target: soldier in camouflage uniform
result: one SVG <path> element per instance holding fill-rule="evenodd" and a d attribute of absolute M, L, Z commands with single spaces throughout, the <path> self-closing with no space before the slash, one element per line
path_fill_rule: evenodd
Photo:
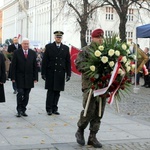
<path fill-rule="evenodd" d="M 81 111 L 80 119 L 79 120 L 77 124 L 78 125 L 78 129 L 75 135 L 78 143 L 81 145 L 85 145 L 84 132 L 84 130 L 88 125 L 90 122 L 89 131 L 90 129 L 90 134 L 88 140 L 88 145 L 91 145 L 96 148 L 100 148 L 102 147 L 101 143 L 97 140 L 96 135 L 99 129 L 101 121 L 102 116 L 103 118 L 104 108 L 105 110 L 106 99 L 103 99 L 102 102 L 102 108 L 101 117 L 99 117 L 99 103 L 93 95 L 92 95 L 87 113 L 86 117 L 83 116 L 84 112 L 84 110 Z M 102 29 L 97 29 L 93 31 L 91 35 L 92 37 L 92 41 L 90 45 L 83 47 L 76 60 L 76 66 L 78 70 L 82 73 L 82 82 L 83 100 L 83 108 L 85 108 L 86 102 L 87 101 L 89 88 L 90 80 L 84 73 L 83 64 L 84 61 L 85 63 L 88 59 L 88 49 L 91 48 L 94 43 L 102 44 L 103 42 L 103 33 L 104 33 Z"/>

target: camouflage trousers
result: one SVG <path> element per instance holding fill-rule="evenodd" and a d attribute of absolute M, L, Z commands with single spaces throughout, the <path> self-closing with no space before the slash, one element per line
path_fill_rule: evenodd
<path fill-rule="evenodd" d="M 81 111 L 80 118 L 77 124 L 79 128 L 84 129 L 86 128 L 88 124 L 90 125 L 89 128 L 89 130 L 96 132 L 99 130 L 101 121 L 102 118 L 104 113 L 106 102 L 106 98 L 103 98 L 102 100 L 101 115 L 99 118 L 99 102 L 96 97 L 94 97 L 92 96 L 90 101 L 88 109 L 87 114 L 85 117 L 83 116 L 84 112 L 84 110 Z M 84 91 L 83 94 L 83 108 L 85 108 L 88 96 L 89 93 L 86 91 Z"/>

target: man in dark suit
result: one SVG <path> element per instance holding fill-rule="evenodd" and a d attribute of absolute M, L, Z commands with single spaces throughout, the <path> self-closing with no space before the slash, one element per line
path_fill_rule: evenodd
<path fill-rule="evenodd" d="M 6 77 L 5 64 L 5 59 L 4 55 L 0 52 L 0 103 L 3 102 L 5 102 L 5 97 L 4 88 L 4 84 L 6 81 Z"/>
<path fill-rule="evenodd" d="M 13 44 L 9 45 L 8 48 L 8 52 L 13 55 L 12 56 L 11 58 L 10 61 L 12 61 L 12 57 L 13 57 L 14 51 L 21 48 L 21 44 L 18 43 L 18 39 L 19 38 L 15 37 L 13 39 Z M 16 94 L 17 92 L 16 83 L 14 82 L 12 82 L 12 84 L 14 92 L 12 93 Z M 10 73 L 11 71 L 11 63 L 10 65 Z M 11 74 L 9 75 L 10 77 L 11 79 Z"/>
<path fill-rule="evenodd" d="M 22 40 L 22 48 L 15 51 L 14 52 L 12 63 L 12 73 L 11 71 L 12 77 L 11 76 L 12 82 L 16 82 L 17 88 L 17 113 L 17 117 L 25 116 L 29 116 L 24 112 L 26 111 L 26 107 L 28 103 L 29 98 L 29 94 L 31 90 L 34 86 L 34 82 L 35 84 L 38 80 L 37 69 L 36 57 L 36 53 L 33 50 L 29 49 L 29 40 L 26 38 Z"/>
<path fill-rule="evenodd" d="M 70 58 L 69 47 L 61 43 L 62 39 L 63 32 L 61 31 L 56 31 L 55 33 L 54 31 L 55 40 L 54 42 L 46 45 L 42 63 L 42 74 L 41 72 L 42 77 L 45 81 L 45 89 L 48 89 L 47 93 L 46 104 L 46 110 L 48 115 L 52 115 L 52 113 L 57 115 L 61 114 L 58 111 L 58 103 L 60 95 L 60 91 L 64 91 L 65 81 L 65 74 L 66 76 L 66 81 L 69 81 L 71 76 L 71 67 Z"/>

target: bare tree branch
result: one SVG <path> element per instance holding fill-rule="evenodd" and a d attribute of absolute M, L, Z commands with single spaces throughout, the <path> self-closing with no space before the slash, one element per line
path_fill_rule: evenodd
<path fill-rule="evenodd" d="M 67 1 L 67 3 L 76 13 L 80 19 L 81 21 L 82 19 L 82 18 L 78 10 L 76 10 L 78 9 L 74 7 L 71 2 Z"/>

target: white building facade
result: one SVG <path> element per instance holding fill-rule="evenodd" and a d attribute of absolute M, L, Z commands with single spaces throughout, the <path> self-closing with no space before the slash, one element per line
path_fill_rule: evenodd
<path fill-rule="evenodd" d="M 34 43 L 38 43 L 35 47 L 37 46 L 44 47 L 46 43 L 53 42 L 53 32 L 57 30 L 61 30 L 65 33 L 63 39 L 63 43 L 73 45 L 79 48 L 81 47 L 80 38 L 80 28 L 76 20 L 76 15 L 73 10 L 71 12 L 69 6 L 65 2 L 65 0 L 4 0 L 4 5 L 1 9 L 3 12 L 2 33 L 2 38 L 3 44 L 6 39 L 13 38 L 13 37 L 21 35 L 20 38 L 27 37 Z M 108 6 L 97 9 L 89 19 L 88 31 L 87 32 L 86 39 L 89 44 L 90 40 L 90 33 L 96 28 L 102 28 L 106 35 L 113 33 L 113 32 L 118 33 L 119 31 L 119 18 L 115 10 L 111 7 Z M 147 10 L 142 9 L 138 10 L 137 6 L 133 5 L 128 11 L 128 21 L 126 27 L 127 39 L 136 42 L 136 27 L 140 25 L 150 23 L 150 15 Z M 149 39 L 139 39 L 139 43 L 143 49 L 145 46 L 149 47 Z M 72 2 L 75 4 L 76 3 L 80 10 L 81 3 L 77 0 Z"/>

